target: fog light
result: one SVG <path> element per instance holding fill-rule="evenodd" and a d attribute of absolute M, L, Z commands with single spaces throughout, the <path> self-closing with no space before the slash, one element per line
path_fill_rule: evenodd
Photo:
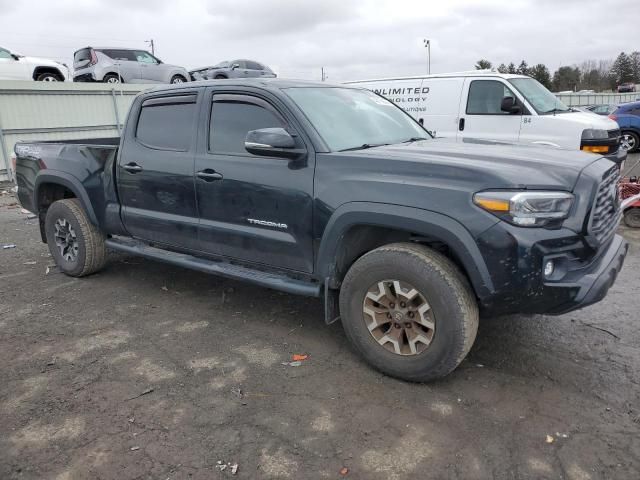
<path fill-rule="evenodd" d="M 553 260 L 549 260 L 545 263 L 544 268 L 544 276 L 546 277 L 550 277 L 554 272 L 555 267 L 554 262 Z"/>

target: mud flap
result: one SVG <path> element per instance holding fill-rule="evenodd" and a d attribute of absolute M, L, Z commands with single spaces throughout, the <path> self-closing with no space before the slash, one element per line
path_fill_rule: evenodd
<path fill-rule="evenodd" d="M 333 289 L 329 287 L 329 278 L 326 278 L 324 284 L 325 321 L 327 325 L 334 323 L 340 319 L 339 304 L 339 290 Z"/>

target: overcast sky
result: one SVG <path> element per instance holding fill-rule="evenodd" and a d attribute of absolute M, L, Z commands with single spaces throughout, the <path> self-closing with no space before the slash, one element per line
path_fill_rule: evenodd
<path fill-rule="evenodd" d="M 0 0 L 0 45 L 27 55 L 47 57 L 71 62 L 74 51 L 84 46 L 110 46 L 145 47 L 145 40 L 154 38 L 156 46 L 156 55 L 164 61 L 192 68 L 235 58 L 249 58 L 267 63 L 282 77 L 318 79 L 323 65 L 332 81 L 427 73 L 427 56 L 422 39 L 430 38 L 432 46 L 432 73 L 471 70 L 478 59 L 487 57 L 496 64 L 526 59 L 529 64 L 544 63 L 552 70 L 589 59 L 610 59 L 622 51 L 640 50 L 640 0 L 388 0 L 32 0 Z"/>

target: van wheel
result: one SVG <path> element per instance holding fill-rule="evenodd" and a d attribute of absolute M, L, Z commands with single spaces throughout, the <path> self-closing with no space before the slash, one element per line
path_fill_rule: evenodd
<path fill-rule="evenodd" d="M 640 137 L 637 133 L 629 131 L 623 131 L 621 138 L 621 145 L 627 149 L 628 153 L 634 153 L 640 149 Z"/>
<path fill-rule="evenodd" d="M 345 333 L 360 354 L 374 367 L 391 376 L 410 381 L 425 382 L 445 376 L 454 370 L 469 352 L 477 333 L 479 314 L 475 296 L 466 278 L 451 260 L 436 251 L 420 245 L 402 243 L 383 246 L 364 255 L 353 264 L 346 275 L 340 291 L 340 312 Z"/>
<path fill-rule="evenodd" d="M 104 76 L 103 81 L 105 83 L 115 84 L 116 83 L 124 83 L 124 82 L 119 75 L 110 73 Z"/>
<path fill-rule="evenodd" d="M 214 79 L 227 79 L 227 76 L 220 74 L 219 74 L 215 76 Z"/>
<path fill-rule="evenodd" d="M 624 214 L 624 222 L 628 227 L 635 228 L 640 228 L 640 207 L 634 207 L 626 210 Z"/>
<path fill-rule="evenodd" d="M 106 248 L 104 243 L 105 237 L 89 220 L 78 199 L 73 198 L 55 201 L 48 209 L 45 220 L 45 230 L 47 242 L 51 254 L 61 271 L 70 276 L 79 277 L 85 276 L 100 270 L 106 262 Z"/>

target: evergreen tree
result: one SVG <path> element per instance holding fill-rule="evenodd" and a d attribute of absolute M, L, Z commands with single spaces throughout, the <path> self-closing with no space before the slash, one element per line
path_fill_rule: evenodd
<path fill-rule="evenodd" d="M 501 63 L 498 68 L 498 72 L 504 74 L 508 73 L 508 69 L 506 65 L 503 63 Z"/>
<path fill-rule="evenodd" d="M 630 55 L 632 66 L 634 79 L 632 80 L 636 83 L 640 83 L 640 51 L 635 51 Z"/>
<path fill-rule="evenodd" d="M 538 64 L 528 69 L 528 75 L 535 79 L 548 89 L 552 88 L 551 74 L 545 64 Z"/>
<path fill-rule="evenodd" d="M 489 60 L 483 59 L 481 59 L 476 63 L 475 68 L 477 70 L 490 69 L 492 68 L 492 64 Z"/>
<path fill-rule="evenodd" d="M 523 59 L 517 70 L 517 73 L 523 75 L 529 75 L 529 68 L 527 62 L 524 60 Z"/>
<path fill-rule="evenodd" d="M 517 73 L 517 69 L 514 63 L 512 62 L 508 65 L 507 69 L 507 73 L 511 74 L 515 74 Z"/>
<path fill-rule="evenodd" d="M 625 52 L 621 52 L 616 59 L 611 69 L 611 74 L 618 84 L 626 82 L 634 81 L 634 69 L 632 59 Z"/>
<path fill-rule="evenodd" d="M 580 81 L 580 71 L 578 67 L 562 66 L 554 73 L 553 80 L 553 86 L 556 91 L 574 90 L 575 91 Z"/>

